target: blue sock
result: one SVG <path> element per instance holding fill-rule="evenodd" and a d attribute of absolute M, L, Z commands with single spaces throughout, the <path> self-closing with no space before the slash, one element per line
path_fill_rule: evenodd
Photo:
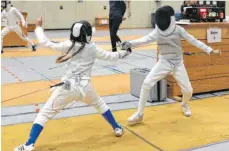
<path fill-rule="evenodd" d="M 120 127 L 114 118 L 110 110 L 107 110 L 106 112 L 102 114 L 103 116 L 108 122 L 112 127 L 113 129 L 117 128 L 121 128 Z"/>
<path fill-rule="evenodd" d="M 40 125 L 35 123 L 36 124 L 33 124 L 30 134 L 30 136 L 28 140 L 25 145 L 28 145 L 35 144 L 36 141 L 40 134 L 43 129 L 43 126 Z"/>

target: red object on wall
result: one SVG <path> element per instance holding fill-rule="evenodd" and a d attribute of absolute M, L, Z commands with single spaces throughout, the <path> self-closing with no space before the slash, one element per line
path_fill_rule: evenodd
<path fill-rule="evenodd" d="M 207 17 L 207 13 L 209 11 L 205 8 L 200 8 L 199 13 L 200 11 L 200 15 L 202 19 L 206 19 Z"/>

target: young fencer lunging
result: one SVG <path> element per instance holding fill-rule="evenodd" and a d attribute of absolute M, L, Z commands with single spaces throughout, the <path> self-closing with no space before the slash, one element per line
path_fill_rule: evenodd
<path fill-rule="evenodd" d="M 14 151 L 31 151 L 34 149 L 34 145 L 46 122 L 51 119 L 65 107 L 69 102 L 76 100 L 82 101 L 96 108 L 102 115 L 112 127 L 116 136 L 118 137 L 123 135 L 123 128 L 117 123 L 105 101 L 97 94 L 90 81 L 92 67 L 96 59 L 100 59 L 114 61 L 126 57 L 131 52 L 125 51 L 113 52 L 105 51 L 100 48 L 93 43 L 91 43 L 92 32 L 92 28 L 90 24 L 86 21 L 80 21 L 73 24 L 71 28 L 70 40 L 65 41 L 60 43 L 54 43 L 48 40 L 43 31 L 42 27 L 42 18 L 38 18 L 35 33 L 40 44 L 58 51 L 64 52 L 64 55 L 60 57 L 56 60 L 57 63 L 66 62 L 67 73 L 63 76 L 62 81 L 64 85 L 55 88 L 55 89 L 51 96 L 38 114 L 35 120 L 31 130 L 29 138 L 26 143 L 20 146 L 15 148 Z"/>

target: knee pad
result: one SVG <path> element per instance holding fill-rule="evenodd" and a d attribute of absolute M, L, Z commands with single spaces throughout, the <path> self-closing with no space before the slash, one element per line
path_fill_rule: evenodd
<path fill-rule="evenodd" d="M 97 103 L 93 105 L 98 111 L 98 112 L 102 114 L 106 112 L 108 109 L 109 111 L 109 108 L 103 99 L 100 98 L 100 99 Z"/>

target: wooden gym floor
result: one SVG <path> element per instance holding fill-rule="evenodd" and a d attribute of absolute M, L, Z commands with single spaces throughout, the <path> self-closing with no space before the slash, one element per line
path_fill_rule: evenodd
<path fill-rule="evenodd" d="M 218 97 L 200 100 L 191 102 L 192 112 L 193 110 L 193 116 L 189 118 L 184 117 L 181 113 L 179 103 L 150 107 L 146 108 L 144 123 L 133 127 L 127 126 L 126 120 L 128 116 L 132 114 L 135 110 L 124 110 L 115 112 L 116 119 L 125 127 L 125 134 L 123 137 L 119 138 L 114 137 L 110 127 L 99 114 L 95 114 L 84 116 L 73 117 L 62 119 L 54 120 L 48 123 L 37 143 L 37 150 L 42 151 L 54 150 L 57 151 L 73 151 L 77 150 L 82 151 L 86 150 L 97 151 L 116 151 L 114 150 L 130 151 L 134 150 L 155 151 L 161 150 L 168 151 L 172 151 L 183 150 L 201 146 L 229 139 L 229 122 L 227 118 L 229 115 L 228 109 L 229 103 L 229 96 L 225 96 L 223 97 Z M 2 145 L 4 151 L 10 151 L 14 147 L 27 139 L 29 131 L 33 123 L 27 123 L 25 124 L 21 124 L 6 126 L 2 127 Z"/>
<path fill-rule="evenodd" d="M 120 138 L 115 138 L 110 127 L 100 115 L 96 114 L 90 107 L 79 106 L 70 112 L 81 110 L 86 114 L 71 115 L 67 112 L 59 113 L 67 115 L 63 118 L 58 118 L 51 121 L 47 124 L 36 145 L 36 151 L 73 151 L 77 150 L 82 151 L 130 151 L 134 150 L 139 151 L 178 151 L 182 150 L 205 151 L 215 151 L 217 147 L 224 149 L 228 148 L 229 132 L 229 122 L 227 118 L 229 115 L 229 93 L 222 96 L 212 96 L 204 99 L 196 98 L 190 103 L 192 108 L 193 116 L 189 118 L 184 117 L 181 112 L 179 102 L 173 101 L 152 105 L 150 103 L 146 109 L 144 123 L 132 127 L 128 126 L 126 120 L 136 109 L 138 99 L 134 97 L 129 96 L 130 91 L 129 70 L 138 67 L 146 67 L 150 68 L 156 63 L 156 45 L 151 45 L 134 50 L 133 54 L 127 59 L 123 61 L 114 63 L 99 61 L 95 63 L 95 67 L 92 73 L 92 83 L 100 95 L 107 98 L 106 100 L 111 108 L 114 110 L 114 114 L 118 122 L 124 126 L 125 134 Z M 11 151 L 16 146 L 26 141 L 32 124 L 32 120 L 36 114 L 34 111 L 34 104 L 42 105 L 47 99 L 50 94 L 48 90 L 41 91 L 33 94 L 11 100 L 12 98 L 48 87 L 52 84 L 58 82 L 62 73 L 62 69 L 48 71 L 47 68 L 55 67 L 54 60 L 58 54 L 52 50 L 45 48 L 39 48 L 37 52 L 32 52 L 27 48 L 8 48 L 2 56 L 2 123 L 9 123 L 7 124 L 2 124 L 2 151 Z M 98 31 L 98 35 L 92 40 L 99 44 L 102 48 L 106 49 L 110 48 L 108 36 L 103 34 L 100 36 Z M 134 39 L 142 36 L 141 34 L 135 35 L 142 32 L 136 30 L 133 35 L 124 36 L 123 39 Z M 54 37 L 53 40 L 60 41 L 66 39 L 66 37 Z M 121 34 L 129 32 L 124 30 Z M 147 33 L 147 30 L 143 32 Z"/>

